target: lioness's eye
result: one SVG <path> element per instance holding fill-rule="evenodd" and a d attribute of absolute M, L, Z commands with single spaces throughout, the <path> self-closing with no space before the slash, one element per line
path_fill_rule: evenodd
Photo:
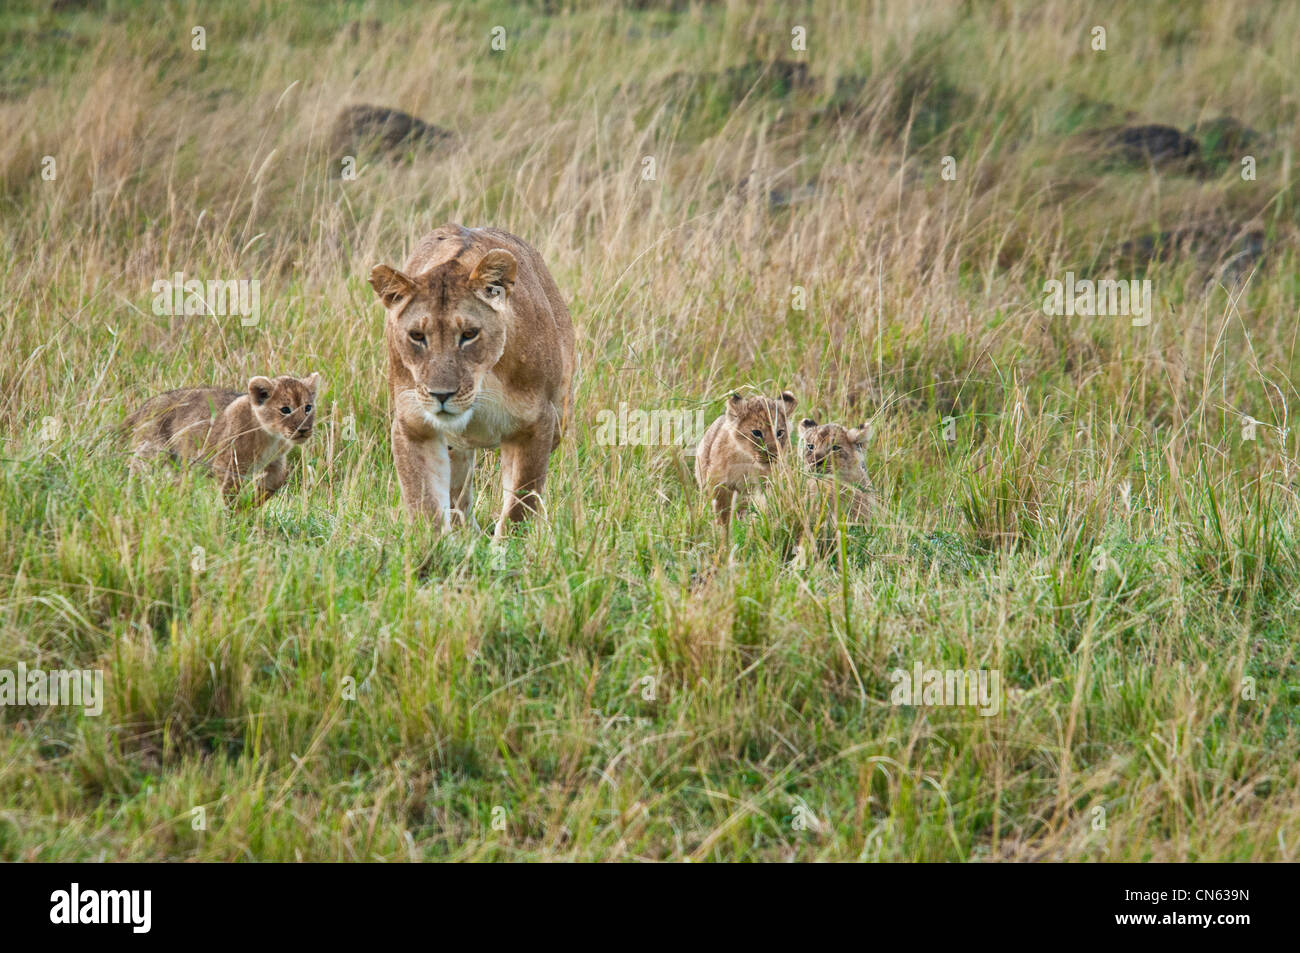
<path fill-rule="evenodd" d="M 282 415 L 287 415 L 291 412 L 291 408 L 287 406 L 283 406 L 279 409 Z"/>
<path fill-rule="evenodd" d="M 409 337 L 413 342 L 422 344 L 425 343 L 425 337 L 422 333 L 414 331 L 409 332 Z"/>
<path fill-rule="evenodd" d="M 501 287 L 496 285 L 487 285 L 484 292 L 490 297 L 494 298 L 499 296 L 502 291 Z"/>
<path fill-rule="evenodd" d="M 462 342 L 467 343 L 476 339 L 480 333 L 478 329 L 468 329 L 462 333 L 461 338 Z"/>

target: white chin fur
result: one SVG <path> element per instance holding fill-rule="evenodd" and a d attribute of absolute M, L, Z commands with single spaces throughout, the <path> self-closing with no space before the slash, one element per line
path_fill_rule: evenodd
<path fill-rule="evenodd" d="M 429 410 L 422 410 L 423 418 L 435 429 L 457 434 L 462 433 L 468 424 L 472 415 L 472 408 L 457 414 L 435 413 Z"/>

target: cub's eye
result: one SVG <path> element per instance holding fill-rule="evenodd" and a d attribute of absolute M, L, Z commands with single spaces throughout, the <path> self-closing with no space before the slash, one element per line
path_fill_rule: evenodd
<path fill-rule="evenodd" d="M 461 336 L 461 343 L 467 343 L 473 341 L 478 337 L 480 332 L 479 329 L 468 329 L 463 332 Z"/>
<path fill-rule="evenodd" d="M 758 439 L 762 439 L 763 435 L 761 430 L 756 429 L 751 431 L 752 435 Z"/>
<path fill-rule="evenodd" d="M 831 449 L 833 453 L 837 453 L 841 452 L 841 447 L 838 445 L 833 445 Z"/>
<path fill-rule="evenodd" d="M 287 406 L 283 406 L 279 409 L 282 415 L 287 415 L 291 413 L 291 408 Z"/>
<path fill-rule="evenodd" d="M 776 433 L 776 437 L 778 438 L 782 438 L 785 434 L 784 430 L 777 430 Z"/>
<path fill-rule="evenodd" d="M 418 344 L 425 344 L 426 339 L 424 334 L 416 331 L 410 331 L 408 337 L 409 335 L 410 340 Z"/>
<path fill-rule="evenodd" d="M 309 413 L 313 410 L 313 405 L 307 403 L 304 407 L 304 413 Z"/>

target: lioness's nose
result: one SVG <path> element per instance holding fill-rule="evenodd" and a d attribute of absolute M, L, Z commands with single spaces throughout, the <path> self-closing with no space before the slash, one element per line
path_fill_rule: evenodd
<path fill-rule="evenodd" d="M 445 402 L 454 396 L 454 392 L 437 392 L 429 391 L 431 397 L 433 398 L 441 404 Z"/>

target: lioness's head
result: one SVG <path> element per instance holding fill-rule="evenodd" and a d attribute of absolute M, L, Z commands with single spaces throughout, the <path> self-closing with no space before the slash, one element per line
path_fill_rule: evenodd
<path fill-rule="evenodd" d="M 792 393 L 785 391 L 777 401 L 759 396 L 746 398 L 734 392 L 728 399 L 726 413 L 729 423 L 741 436 L 753 444 L 760 458 L 766 462 L 776 459 L 788 444 L 788 414 L 795 408 L 796 400 Z"/>
<path fill-rule="evenodd" d="M 406 369 L 413 383 L 409 396 L 422 406 L 431 425 L 458 431 L 466 425 L 484 377 L 497 363 L 505 350 L 508 300 L 517 272 L 516 258 L 504 249 L 490 249 L 471 270 L 458 260 L 447 261 L 414 278 L 383 264 L 374 267 L 368 280 L 388 311 L 386 334 L 390 357 Z"/>
<path fill-rule="evenodd" d="M 821 473 L 835 473 L 844 481 L 859 482 L 865 475 L 862 457 L 870 434 L 865 424 L 860 428 L 846 428 L 837 424 L 818 425 L 812 418 L 805 418 L 799 423 L 804 463 L 810 471 Z"/>
<path fill-rule="evenodd" d="M 248 394 L 255 419 L 265 431 L 294 443 L 304 443 L 311 435 L 315 420 L 315 398 L 320 380 L 318 372 L 300 380 L 290 376 L 280 376 L 275 378 L 255 377 L 249 381 Z"/>

